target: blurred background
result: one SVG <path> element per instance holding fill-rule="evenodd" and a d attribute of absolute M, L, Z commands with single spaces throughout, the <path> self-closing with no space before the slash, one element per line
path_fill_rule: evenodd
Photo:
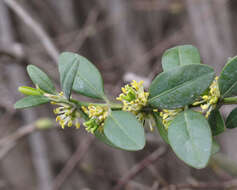
<path fill-rule="evenodd" d="M 230 180 L 237 175 L 237 163 L 236 142 L 237 130 L 228 131 L 220 136 L 217 141 L 221 144 L 221 152 L 214 157 L 207 168 L 202 170 L 195 170 L 182 163 L 163 142 L 156 130 L 151 132 L 147 129 L 147 144 L 144 150 L 136 152 L 127 152 L 111 148 L 103 144 L 84 131 L 83 127 L 78 130 L 71 128 L 62 129 L 58 127 L 49 130 L 37 131 L 34 124 L 35 120 L 44 117 L 55 118 L 52 112 L 52 106 L 42 106 L 21 111 L 13 109 L 13 104 L 23 96 L 16 90 L 19 85 L 32 85 L 25 70 L 27 64 L 33 64 L 38 66 L 48 73 L 59 89 L 59 79 L 57 67 L 57 59 L 60 52 L 71 51 L 83 55 L 93 62 L 101 72 L 103 77 L 107 94 L 111 95 L 111 99 L 119 94 L 121 86 L 133 79 L 144 80 L 146 86 L 161 70 L 161 56 L 166 49 L 176 45 L 189 44 L 195 45 L 200 51 L 203 63 L 213 66 L 218 75 L 228 58 L 237 54 L 236 48 L 237 40 L 237 1 L 231 0 L 89 0 L 0 0 L 0 190 L 90 190 L 119 190 L 193 189 L 201 182 L 207 184 Z M 204 190 L 219 189 L 226 189 L 219 187 L 203 186 Z"/>

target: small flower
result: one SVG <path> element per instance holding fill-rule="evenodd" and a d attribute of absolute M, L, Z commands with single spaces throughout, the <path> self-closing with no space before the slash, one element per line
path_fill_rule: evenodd
<path fill-rule="evenodd" d="M 209 88 L 208 94 L 201 97 L 201 100 L 197 101 L 193 103 L 194 106 L 199 105 L 200 105 L 201 109 L 202 109 L 202 113 L 205 113 L 205 117 L 208 118 L 211 112 L 211 111 L 215 109 L 217 104 L 220 97 L 220 93 L 218 85 L 218 77 L 215 77 L 214 81 L 212 83 Z"/>
<path fill-rule="evenodd" d="M 66 125 L 69 127 L 70 127 L 75 124 L 76 128 L 80 128 L 80 124 L 78 119 L 80 116 L 79 112 L 77 112 L 75 107 L 70 106 L 63 104 L 58 103 L 58 105 L 62 105 L 61 106 L 55 109 L 54 108 L 54 113 L 58 115 L 56 118 L 56 122 L 60 122 L 59 123 L 63 129 L 64 129 Z"/>
<path fill-rule="evenodd" d="M 57 121 L 64 130 L 65 126 L 72 127 L 70 126 L 75 125 L 76 128 L 80 128 L 80 123 L 78 118 L 80 117 L 80 113 L 77 110 L 75 106 L 60 102 L 60 101 L 65 100 L 66 100 L 66 96 L 65 98 L 62 91 L 58 95 L 54 95 L 45 93 L 44 96 L 48 97 L 51 101 L 51 102 L 49 103 L 60 106 L 58 108 L 54 109 L 54 113 L 57 115 L 56 119 L 56 123 Z"/>
<path fill-rule="evenodd" d="M 93 134 L 97 129 L 101 132 L 103 131 L 104 122 L 108 115 L 108 108 L 107 106 L 93 105 L 89 105 L 88 107 L 82 106 L 82 110 L 88 115 L 90 119 L 82 124 L 86 125 L 85 126 L 87 131 Z"/>
<path fill-rule="evenodd" d="M 170 110 L 165 109 L 160 112 L 160 116 L 162 117 L 162 122 L 166 130 L 168 130 L 169 125 L 171 121 L 175 118 L 176 115 L 182 111 L 184 110 L 182 108 L 178 108 L 180 109 Z"/>
<path fill-rule="evenodd" d="M 126 87 L 122 87 L 122 93 L 116 99 L 122 102 L 123 104 L 123 108 L 121 108 L 125 111 L 131 112 L 137 116 L 137 117 L 140 121 L 144 120 L 145 115 L 141 112 L 141 109 L 145 106 L 147 105 L 147 101 L 148 99 L 149 93 L 144 91 L 143 85 L 143 81 L 137 82 L 134 79 L 130 85 L 128 84 L 124 86 Z"/>

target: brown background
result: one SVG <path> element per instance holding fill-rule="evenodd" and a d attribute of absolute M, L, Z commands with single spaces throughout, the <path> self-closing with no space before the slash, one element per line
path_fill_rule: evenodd
<path fill-rule="evenodd" d="M 218 75 L 229 56 L 236 55 L 237 9 L 237 1 L 231 0 L 70 0 L 0 0 L 0 137 L 8 141 L 0 141 L 0 190 L 32 190 L 36 189 L 45 190 L 57 189 L 70 190 L 109 190 L 115 188 L 121 177 L 131 174 L 131 168 L 142 169 L 134 172 L 126 182 L 126 186 L 120 188 L 125 190 L 167 189 L 169 184 L 201 184 L 199 182 L 216 183 L 232 179 L 237 173 L 236 130 L 228 131 L 217 139 L 221 144 L 221 154 L 216 155 L 207 169 L 197 170 L 190 168 L 181 162 L 164 144 L 156 131 L 152 132 L 147 130 L 147 144 L 143 151 L 135 152 L 127 152 L 113 149 L 99 142 L 84 131 L 83 126 L 79 131 L 72 128 L 63 130 L 59 128 L 52 129 L 48 131 L 34 132 L 17 141 L 9 141 L 8 135 L 20 130 L 37 119 L 43 117 L 54 117 L 51 106 L 45 106 L 19 111 L 13 109 L 13 103 L 22 96 L 16 91 L 19 85 L 32 85 L 25 71 L 26 64 L 34 64 L 44 69 L 53 79 L 59 91 L 59 79 L 57 67 L 57 59 L 59 52 L 68 51 L 76 52 L 89 58 L 100 70 L 103 76 L 107 94 L 111 95 L 111 99 L 120 93 L 120 87 L 133 78 L 138 80 L 144 79 L 148 84 L 155 75 L 161 71 L 161 56 L 166 49 L 179 44 L 193 44 L 199 48 L 203 62 L 214 67 Z M 207 190 L 213 189 L 209 186 L 203 187 Z M 149 159 L 153 159 L 153 164 L 149 164 Z M 169 189 L 175 189 L 175 186 L 169 186 Z M 180 189 L 193 189 L 180 187 Z M 226 189 L 221 187 L 216 189 Z M 224 113 L 228 112 L 227 108 Z"/>

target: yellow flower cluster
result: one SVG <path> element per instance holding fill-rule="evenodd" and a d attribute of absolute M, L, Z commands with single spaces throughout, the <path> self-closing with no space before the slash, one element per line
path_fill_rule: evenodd
<path fill-rule="evenodd" d="M 137 82 L 134 79 L 130 85 L 128 84 L 124 86 L 126 87 L 122 87 L 122 93 L 116 99 L 122 102 L 123 104 L 123 108 L 121 108 L 125 111 L 128 111 L 133 113 L 137 116 L 140 121 L 144 118 L 144 116 L 140 111 L 143 107 L 147 105 L 147 101 L 148 99 L 149 93 L 144 91 L 143 85 L 143 81 Z"/>
<path fill-rule="evenodd" d="M 73 125 L 75 125 L 76 128 L 80 128 L 80 123 L 78 119 L 80 117 L 80 113 L 77 111 L 76 107 L 73 106 L 65 103 L 57 102 L 57 100 L 66 99 L 63 94 L 63 92 L 61 92 L 57 95 L 46 94 L 43 94 L 47 97 L 52 100 L 51 103 L 52 104 L 61 106 L 55 109 L 54 108 L 54 113 L 59 116 L 56 117 L 56 122 L 59 122 L 60 126 L 64 129 L 66 125 L 69 127 L 70 127 Z"/>
<path fill-rule="evenodd" d="M 160 112 L 160 116 L 162 117 L 162 122 L 166 130 L 168 130 L 169 125 L 171 121 L 175 118 L 176 115 L 182 111 L 184 110 L 180 108 L 179 109 L 171 110 L 169 110 L 165 109 Z"/>
<path fill-rule="evenodd" d="M 205 113 L 205 117 L 208 118 L 212 110 L 215 109 L 217 103 L 220 97 L 220 93 L 218 85 L 218 77 L 216 77 L 212 83 L 209 88 L 208 94 L 202 96 L 200 101 L 194 102 L 193 104 L 194 106 L 199 105 L 200 105 L 201 108 L 203 113 Z"/>
<path fill-rule="evenodd" d="M 76 111 L 76 108 L 71 107 L 65 104 L 59 104 L 64 106 L 59 107 L 53 110 L 55 114 L 59 114 L 56 118 L 56 122 L 60 122 L 59 123 L 63 129 L 67 124 L 68 127 L 72 127 L 70 126 L 75 125 L 76 128 L 80 128 L 80 124 L 78 119 L 80 116 L 79 112 Z"/>
<path fill-rule="evenodd" d="M 90 119 L 82 124 L 86 125 L 85 126 L 87 131 L 93 134 L 97 129 L 101 132 L 103 131 L 104 122 L 108 115 L 108 107 L 106 106 L 92 105 L 87 106 L 89 107 L 82 106 L 82 110 L 88 115 Z"/>

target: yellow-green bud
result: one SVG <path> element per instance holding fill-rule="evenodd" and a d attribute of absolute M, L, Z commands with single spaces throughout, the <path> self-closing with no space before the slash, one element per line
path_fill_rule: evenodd
<path fill-rule="evenodd" d="M 54 121 L 52 119 L 46 118 L 40 118 L 42 119 L 38 119 L 35 123 L 35 125 L 37 129 L 42 129 L 40 130 L 44 129 L 48 129 L 53 127 L 54 125 Z"/>
<path fill-rule="evenodd" d="M 22 94 L 35 96 L 40 95 L 42 95 L 42 93 L 36 89 L 31 87 L 26 86 L 22 86 L 18 88 L 18 91 L 22 93 Z"/>

